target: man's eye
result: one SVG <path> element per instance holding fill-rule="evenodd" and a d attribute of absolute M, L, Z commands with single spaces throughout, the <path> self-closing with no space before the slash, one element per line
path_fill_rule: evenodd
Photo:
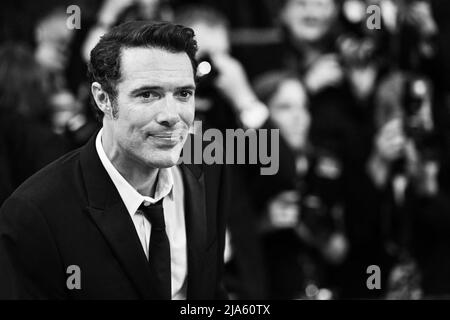
<path fill-rule="evenodd" d="M 157 98 L 160 96 L 157 93 L 149 91 L 145 91 L 145 92 L 140 93 L 139 92 L 138 97 L 141 97 L 145 99 L 152 99 Z"/>
<path fill-rule="evenodd" d="M 179 97 L 185 99 L 187 99 L 191 97 L 192 95 L 193 97 L 194 92 L 191 90 L 181 90 L 178 94 Z"/>

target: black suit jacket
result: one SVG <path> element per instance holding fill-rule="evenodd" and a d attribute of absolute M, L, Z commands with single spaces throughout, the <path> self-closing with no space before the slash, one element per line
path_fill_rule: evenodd
<path fill-rule="evenodd" d="M 155 299 L 157 295 L 153 277 L 131 218 L 114 185 L 95 151 L 95 134 L 85 146 L 62 157 L 33 176 L 17 189 L 0 210 L 0 298 L 25 299 Z M 180 165 L 185 189 L 185 212 L 188 256 L 187 299 L 221 299 L 227 297 L 221 285 L 221 277 L 223 265 L 224 225 L 226 208 L 225 171 L 223 166 Z M 81 274 L 81 290 L 68 290 L 66 280 L 73 274 L 66 269 L 72 265 L 80 266 Z"/>
<path fill-rule="evenodd" d="M 50 129 L 35 121 L 12 113 L 2 112 L 2 106 L 0 106 L 0 206 L 12 193 L 22 183 L 33 174 L 69 151 L 68 146 L 64 139 L 52 133 Z"/>

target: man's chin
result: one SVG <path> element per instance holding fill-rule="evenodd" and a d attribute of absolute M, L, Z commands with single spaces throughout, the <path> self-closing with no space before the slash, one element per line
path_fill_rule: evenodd
<path fill-rule="evenodd" d="M 162 162 L 155 165 L 153 166 L 160 169 L 169 168 L 170 168 L 176 165 L 177 164 L 176 160 L 175 162 L 169 161 L 171 162 Z"/>
<path fill-rule="evenodd" d="M 169 168 L 174 166 L 177 165 L 180 156 L 178 152 L 177 154 L 168 155 L 164 155 L 157 157 L 155 157 L 146 161 L 147 165 L 154 168 Z"/>

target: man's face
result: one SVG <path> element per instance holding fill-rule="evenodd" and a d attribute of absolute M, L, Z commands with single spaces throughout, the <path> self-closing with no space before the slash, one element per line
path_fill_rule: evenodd
<path fill-rule="evenodd" d="M 163 49 L 153 48 L 128 48 L 122 50 L 121 63 L 121 79 L 117 86 L 116 106 L 118 113 L 116 119 L 107 118 L 104 122 L 105 132 L 109 134 L 114 148 L 120 156 L 148 167 L 157 168 L 164 168 L 174 166 L 178 160 L 190 127 L 194 119 L 195 102 L 194 100 L 195 86 L 193 68 L 187 53 L 171 53 Z"/>

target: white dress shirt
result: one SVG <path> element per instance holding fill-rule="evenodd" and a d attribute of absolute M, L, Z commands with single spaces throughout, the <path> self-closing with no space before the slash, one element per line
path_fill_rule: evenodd
<path fill-rule="evenodd" d="M 164 216 L 166 225 L 166 231 L 170 245 L 171 267 L 171 278 L 172 300 L 181 300 L 186 299 L 187 285 L 187 251 L 185 221 L 184 208 L 184 192 L 182 176 L 178 167 L 159 169 L 156 185 L 154 197 L 144 196 L 131 186 L 127 180 L 121 175 L 108 158 L 103 148 L 101 139 L 103 131 L 102 128 L 96 137 L 96 149 L 100 159 L 105 169 L 112 180 L 133 221 L 136 230 L 147 258 L 148 260 L 148 248 L 150 239 L 151 227 L 150 223 L 138 209 L 142 203 L 155 203 L 163 199 Z"/>

